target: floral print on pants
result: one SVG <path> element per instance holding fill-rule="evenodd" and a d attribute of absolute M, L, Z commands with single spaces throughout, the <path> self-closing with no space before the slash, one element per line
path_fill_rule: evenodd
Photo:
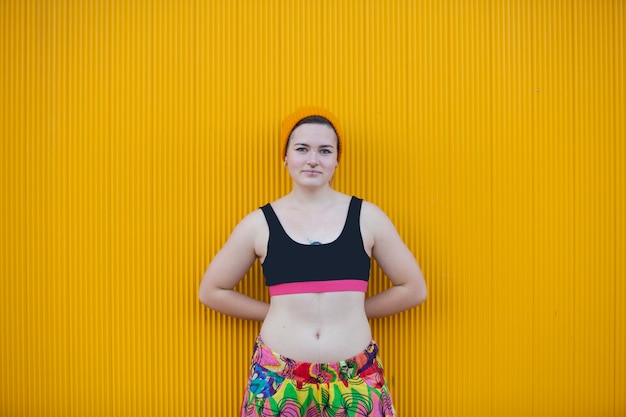
<path fill-rule="evenodd" d="M 260 335 L 255 342 L 248 381 L 241 411 L 241 417 L 273 417 L 277 416 L 298 417 L 394 417 L 395 413 L 389 391 L 383 375 L 383 368 L 378 355 L 378 346 L 373 340 L 365 350 L 352 358 L 335 363 L 312 363 L 296 361 L 285 357 L 273 351 L 263 343 Z"/>

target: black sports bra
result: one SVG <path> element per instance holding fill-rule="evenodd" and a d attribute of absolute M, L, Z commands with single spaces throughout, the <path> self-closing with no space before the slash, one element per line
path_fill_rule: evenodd
<path fill-rule="evenodd" d="M 362 200 L 353 196 L 350 202 L 347 218 L 340 236 L 331 243 L 307 245 L 296 242 L 288 236 L 270 204 L 261 207 L 269 227 L 269 237 L 266 257 L 262 265 L 266 283 L 272 296 L 286 294 L 318 292 L 351 291 L 359 291 L 366 292 L 370 271 L 370 258 L 365 251 L 360 228 L 360 214 Z"/>

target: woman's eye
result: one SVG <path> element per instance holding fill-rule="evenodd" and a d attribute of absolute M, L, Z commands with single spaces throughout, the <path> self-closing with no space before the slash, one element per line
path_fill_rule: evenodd
<path fill-rule="evenodd" d="M 303 147 L 299 147 L 295 149 L 298 152 L 306 152 L 307 150 L 307 149 Z"/>
<path fill-rule="evenodd" d="M 321 154 L 331 154 L 332 152 L 328 149 L 323 149 L 318 152 Z"/>

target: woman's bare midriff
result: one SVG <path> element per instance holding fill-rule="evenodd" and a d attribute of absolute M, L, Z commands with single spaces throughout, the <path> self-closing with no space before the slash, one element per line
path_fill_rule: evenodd
<path fill-rule="evenodd" d="M 342 292 L 291 294 L 271 297 L 270 308 L 260 332 L 263 342 L 271 349 L 291 359 L 307 362 L 335 362 L 349 358 L 363 351 L 371 341 L 371 331 L 364 309 L 365 293 L 349 291 Z"/>

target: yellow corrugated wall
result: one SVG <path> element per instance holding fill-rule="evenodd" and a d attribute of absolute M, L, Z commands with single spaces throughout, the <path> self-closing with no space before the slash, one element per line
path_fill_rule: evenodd
<path fill-rule="evenodd" d="M 371 200 L 386 210 L 424 269 L 430 291 L 427 303 L 415 310 L 373 323 L 399 416 L 626 416 L 626 3 L 621 0 L 280 1 L 122 0 L 29 1 L 1 0 L 0 5 L 0 416 L 235 416 L 243 390 L 251 346 L 260 326 L 208 312 L 196 299 L 197 288 L 205 267 L 241 216 L 289 190 L 289 180 L 281 165 L 276 138 L 281 116 L 302 104 L 326 105 L 343 120 L 347 149 L 334 184 L 339 190 Z M 258 264 L 239 286 L 243 292 L 268 299 Z M 387 285 L 378 269 L 372 270 L 371 293 Z"/>

